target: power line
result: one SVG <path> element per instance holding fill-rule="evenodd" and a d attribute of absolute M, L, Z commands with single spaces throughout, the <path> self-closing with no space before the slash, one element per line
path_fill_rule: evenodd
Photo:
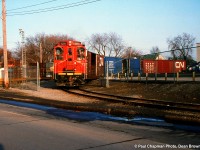
<path fill-rule="evenodd" d="M 174 49 L 163 51 L 156 53 L 150 53 L 153 54 L 159 54 L 169 52 L 174 52 L 180 50 L 192 49 L 200 47 L 200 46 L 194 46 L 190 47 L 184 47 L 180 49 L 181 48 Z M 150 54 L 145 54 L 145 55 L 149 55 Z M 143 55 L 143 56 L 144 56 L 144 55 Z"/>
<path fill-rule="evenodd" d="M 26 6 L 13 9 L 7 10 L 7 12 L 14 11 L 15 10 L 24 9 L 37 6 L 49 3 L 56 1 L 58 0 L 50 0 L 52 1 L 47 1 L 45 2 L 32 5 L 30 5 Z"/>
<path fill-rule="evenodd" d="M 93 1 L 89 0 L 83 0 L 85 1 L 80 1 L 75 3 L 71 3 L 69 4 L 63 5 L 52 7 L 40 9 L 27 11 L 17 12 L 15 12 L 7 13 L 7 16 L 11 16 L 22 15 L 28 15 L 33 14 L 46 12 L 59 10 L 63 9 L 67 9 L 68 8 L 80 6 L 92 3 L 94 3 L 102 0 L 91 0 Z"/>
<path fill-rule="evenodd" d="M 66 6 L 78 4 L 82 2 L 89 1 L 91 0 L 83 0 L 85 1 L 81 1 L 77 2 L 64 5 L 57 6 L 45 8 L 32 10 L 27 11 L 15 12 L 11 12 L 11 15 L 13 13 L 17 14 L 26 13 L 32 13 L 36 12 L 40 11 L 38 12 L 42 11 L 49 10 L 49 11 L 53 9 L 58 9 Z"/>
<path fill-rule="evenodd" d="M 71 7 L 82 5 L 98 1 L 100 0 L 92 0 L 94 1 L 88 0 L 84 0 L 82 1 L 77 2 L 64 5 L 63 5 L 52 7 L 39 9 L 27 11 L 18 12 L 14 12 L 8 13 L 8 16 L 15 15 L 23 15 L 35 13 L 45 12 L 50 11 L 62 9 L 66 8 Z M 15 14 L 12 14 L 13 13 Z M 12 15 L 9 15 L 10 14 Z"/>

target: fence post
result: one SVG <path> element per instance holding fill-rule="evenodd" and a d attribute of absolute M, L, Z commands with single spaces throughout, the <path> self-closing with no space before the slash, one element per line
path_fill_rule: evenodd
<path fill-rule="evenodd" d="M 165 73 L 165 81 L 167 81 L 167 73 Z"/>
<path fill-rule="evenodd" d="M 146 81 L 148 81 L 148 73 L 146 73 Z"/>
<path fill-rule="evenodd" d="M 40 74 L 39 63 L 37 61 L 37 92 L 39 90 L 40 86 Z"/>
<path fill-rule="evenodd" d="M 195 81 L 195 72 L 193 72 L 193 81 Z"/>
<path fill-rule="evenodd" d="M 118 72 L 118 74 L 118 80 L 120 77 Z"/>
<path fill-rule="evenodd" d="M 133 73 L 131 73 L 131 82 L 133 79 Z"/>
<path fill-rule="evenodd" d="M 157 74 L 158 70 L 158 61 L 156 59 L 156 66 L 155 77 L 155 81 L 157 81 L 157 76 L 158 72 Z"/>
<path fill-rule="evenodd" d="M 179 72 L 177 72 L 177 77 L 176 81 L 180 80 L 179 79 Z"/>
<path fill-rule="evenodd" d="M 139 71 L 138 74 L 138 80 L 141 81 L 141 75 Z"/>
<path fill-rule="evenodd" d="M 108 74 L 109 76 L 108 71 L 109 71 L 108 66 L 108 62 L 107 60 L 107 64 L 106 68 L 107 66 L 106 71 L 107 69 L 106 78 L 106 87 L 108 88 L 109 87 L 109 83 Z"/>

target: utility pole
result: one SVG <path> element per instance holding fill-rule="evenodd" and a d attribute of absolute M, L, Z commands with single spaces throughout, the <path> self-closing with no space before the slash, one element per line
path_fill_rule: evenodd
<path fill-rule="evenodd" d="M 6 25 L 6 6 L 5 2 L 6 4 L 5 0 L 2 0 L 2 23 L 3 39 L 3 47 L 4 63 L 4 86 L 7 90 L 9 88 L 9 84 L 8 71 L 8 65 L 7 50 L 7 40 Z"/>

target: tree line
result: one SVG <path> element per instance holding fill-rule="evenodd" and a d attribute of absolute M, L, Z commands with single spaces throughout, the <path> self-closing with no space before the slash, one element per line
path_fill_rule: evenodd
<path fill-rule="evenodd" d="M 20 42 L 17 43 L 15 51 L 11 53 L 8 49 L 8 61 L 21 60 L 22 58 L 22 49 L 26 50 L 26 58 L 27 64 L 33 63 L 40 62 L 40 54 L 42 51 L 42 62 L 44 63 L 53 62 L 53 48 L 59 41 L 64 40 L 76 40 L 76 39 L 67 35 L 57 34 L 53 34 L 55 35 L 42 33 L 33 36 L 26 37 L 24 44 Z M 121 36 L 114 32 L 109 33 L 99 33 L 93 34 L 85 40 L 85 42 L 87 49 L 103 56 L 128 58 L 142 57 L 142 51 L 137 50 L 131 46 L 127 46 Z M 171 53 L 171 58 L 174 59 L 192 60 L 192 48 L 195 44 L 195 37 L 187 33 L 183 33 L 179 35 L 172 38 L 167 38 L 168 47 Z M 157 55 L 161 53 L 160 49 L 156 46 L 153 46 L 150 51 L 151 54 L 155 54 Z M 3 50 L 4 49 L 0 48 L 0 64 L 3 68 Z"/>

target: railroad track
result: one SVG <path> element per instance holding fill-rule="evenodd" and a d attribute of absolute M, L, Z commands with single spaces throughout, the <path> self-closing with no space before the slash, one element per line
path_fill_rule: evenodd
<path fill-rule="evenodd" d="M 193 112 L 200 112 L 200 104 L 188 103 L 175 102 L 163 100 L 149 99 L 140 98 L 136 98 L 124 96 L 120 96 L 108 94 L 96 92 L 89 91 L 82 89 L 72 89 L 68 90 L 64 90 L 67 91 L 69 93 L 78 95 L 95 99 L 98 99 L 110 102 L 127 104 L 128 105 L 140 106 L 147 107 L 162 109 L 169 110 L 177 110 L 181 111 L 181 110 Z"/>

